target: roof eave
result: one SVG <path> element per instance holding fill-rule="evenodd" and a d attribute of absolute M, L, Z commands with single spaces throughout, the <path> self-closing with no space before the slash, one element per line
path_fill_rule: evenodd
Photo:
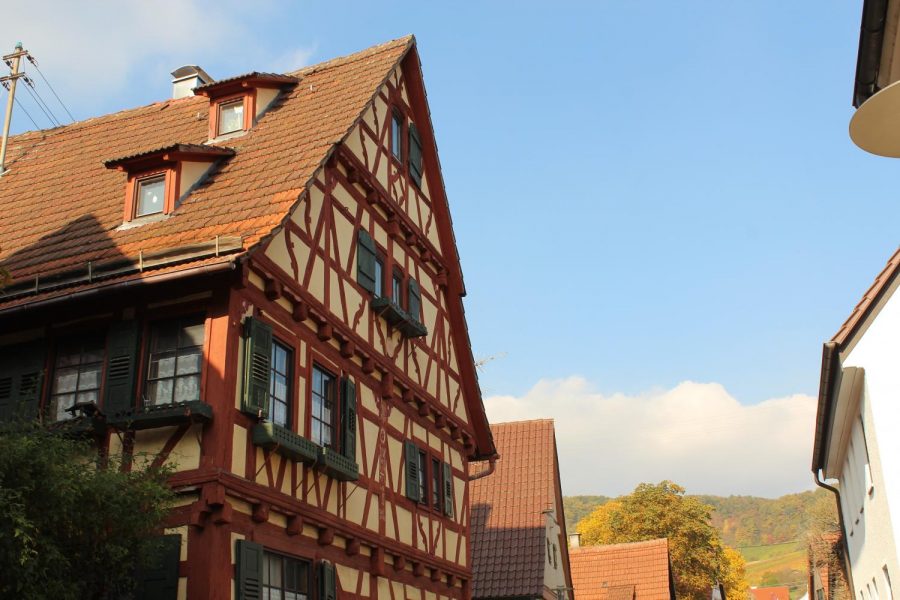
<path fill-rule="evenodd" d="M 882 56 L 885 23 L 889 0 L 864 0 L 860 28 L 860 35 L 854 86 L 853 106 L 857 108 L 878 90 L 877 78 Z"/>

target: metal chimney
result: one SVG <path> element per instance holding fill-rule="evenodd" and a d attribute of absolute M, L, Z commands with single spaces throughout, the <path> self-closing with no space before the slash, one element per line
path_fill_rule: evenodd
<path fill-rule="evenodd" d="M 193 89 L 204 84 L 213 82 L 215 80 L 205 72 L 201 67 L 194 65 L 185 65 L 171 72 L 173 79 L 173 99 L 176 99 L 193 95 Z"/>

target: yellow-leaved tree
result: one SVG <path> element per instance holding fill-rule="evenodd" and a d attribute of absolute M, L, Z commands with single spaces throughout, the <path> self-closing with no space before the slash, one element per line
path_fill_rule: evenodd
<path fill-rule="evenodd" d="M 711 524 L 712 507 L 694 498 L 685 497 L 683 488 L 670 481 L 664 481 L 658 484 L 639 484 L 632 494 L 618 498 L 601 506 L 577 524 L 576 529 L 582 536 L 582 543 L 586 545 L 600 545 L 633 542 L 662 538 L 668 538 L 677 598 L 684 600 L 709 600 L 712 585 L 717 581 L 724 584 L 728 600 L 746 600 L 749 588 L 744 576 L 744 561 L 740 553 L 724 545 L 717 530 Z"/>

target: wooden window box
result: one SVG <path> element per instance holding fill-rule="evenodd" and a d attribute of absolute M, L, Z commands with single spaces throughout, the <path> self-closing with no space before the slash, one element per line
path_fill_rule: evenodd
<path fill-rule="evenodd" d="M 273 451 L 293 460 L 313 464 L 317 463 L 319 452 L 319 446 L 307 439 L 283 427 L 270 422 L 256 424 L 252 431 L 252 441 L 254 445 Z"/>
<path fill-rule="evenodd" d="M 108 416 L 108 422 L 113 426 L 120 429 L 139 430 L 182 424 L 188 422 L 209 422 L 213 419 L 212 407 L 201 401 L 191 401 L 176 404 L 154 405 L 127 410 Z"/>
<path fill-rule="evenodd" d="M 374 297 L 371 301 L 371 307 L 378 315 L 382 317 L 392 326 L 399 330 L 403 336 L 409 338 L 427 336 L 427 328 L 415 319 L 390 298 L 382 297 Z"/>
<path fill-rule="evenodd" d="M 335 451 L 328 448 L 319 447 L 319 452 L 317 464 L 317 469 L 329 476 L 341 481 L 356 481 L 359 477 L 359 470 L 356 462 Z"/>

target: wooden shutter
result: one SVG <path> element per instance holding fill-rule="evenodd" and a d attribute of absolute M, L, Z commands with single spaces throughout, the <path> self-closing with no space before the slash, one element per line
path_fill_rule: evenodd
<path fill-rule="evenodd" d="M 12 378 L 10 396 L 10 402 L 11 416 L 17 420 L 28 421 L 38 418 L 44 372 L 46 351 L 44 340 L 38 340 L 13 347 L 16 356 L 10 358 L 15 370 Z"/>
<path fill-rule="evenodd" d="M 136 600 L 177 600 L 180 562 L 181 540 L 181 534 L 161 536 L 159 545 L 155 546 L 149 556 L 143 557 L 138 566 L 136 577 Z"/>
<path fill-rule="evenodd" d="M 350 460 L 355 462 L 356 458 L 356 439 L 357 417 L 356 387 L 352 380 L 348 377 L 342 377 L 341 382 L 341 432 L 342 436 L 341 443 L 341 450 L 343 455 Z"/>
<path fill-rule="evenodd" d="M 320 561 L 319 566 L 319 596 L 318 600 L 336 600 L 336 591 L 335 570 L 334 565 L 326 561 Z"/>
<path fill-rule="evenodd" d="M 259 544 L 245 540 L 238 540 L 236 547 L 235 583 L 236 589 L 236 600 L 259 600 L 261 596 L 261 588 L 263 564 L 263 546 Z"/>
<path fill-rule="evenodd" d="M 107 334 L 107 365 L 104 389 L 104 401 L 103 410 L 108 416 L 134 408 L 135 390 L 139 344 L 139 333 L 137 320 L 128 320 L 114 323 L 110 328 Z"/>
<path fill-rule="evenodd" d="M 453 508 L 453 478 L 451 466 L 447 463 L 443 463 L 442 467 L 443 477 L 443 486 L 444 514 L 452 518 L 454 513 Z"/>
<path fill-rule="evenodd" d="M 406 474 L 406 493 L 407 497 L 415 502 L 420 500 L 419 496 L 418 475 L 419 467 L 418 463 L 419 459 L 419 451 L 415 444 L 409 441 L 405 441 L 405 448 Z"/>
<path fill-rule="evenodd" d="M 421 186 L 422 174 L 422 152 L 420 138 L 415 124 L 411 122 L 409 126 L 409 171 L 410 177 L 414 180 L 417 185 Z"/>
<path fill-rule="evenodd" d="M 421 294 L 419 285 L 417 281 L 410 277 L 408 281 L 407 292 L 408 290 L 408 312 L 413 319 L 418 322 L 422 321 L 421 312 Z"/>
<path fill-rule="evenodd" d="M 12 418 L 13 400 L 12 402 L 13 383 L 15 375 L 15 367 L 13 363 L 13 355 L 9 352 L 0 353 L 0 422 L 6 421 Z"/>
<path fill-rule="evenodd" d="M 361 228 L 358 232 L 357 257 L 357 279 L 359 284 L 369 292 L 374 294 L 376 286 L 376 249 L 374 241 L 368 233 Z"/>
<path fill-rule="evenodd" d="M 250 415 L 265 418 L 267 414 L 270 382 L 270 367 L 272 348 L 272 327 L 258 319 L 250 317 L 245 322 L 245 336 L 244 391 L 242 403 L 242 410 Z"/>

